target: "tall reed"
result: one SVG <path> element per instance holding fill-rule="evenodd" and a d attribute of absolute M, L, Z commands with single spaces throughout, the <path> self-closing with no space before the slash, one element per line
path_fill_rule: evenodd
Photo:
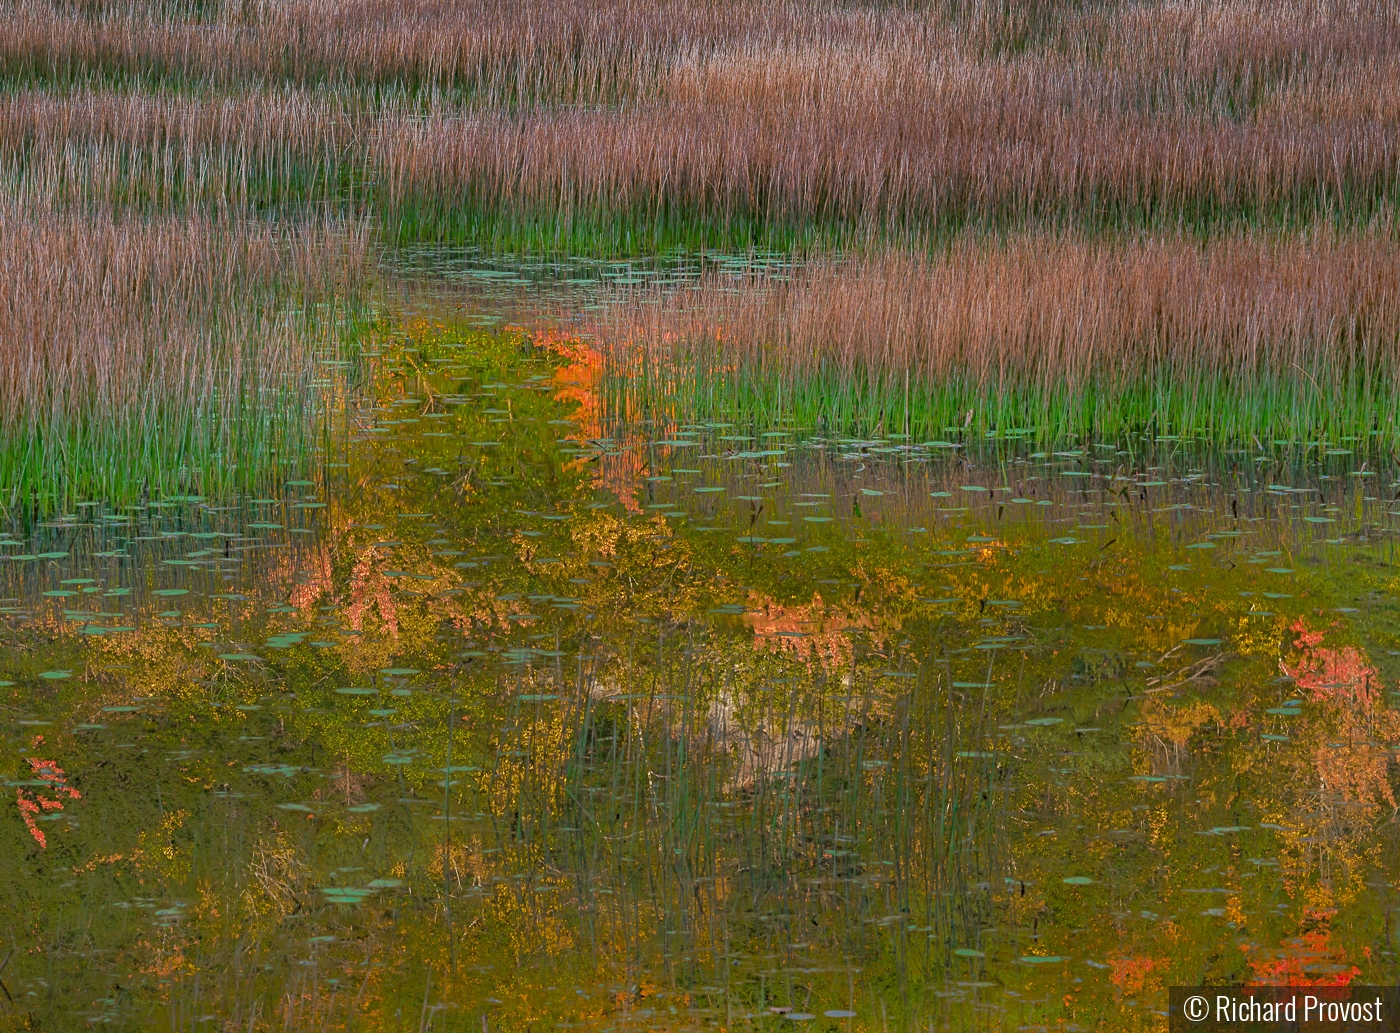
<path fill-rule="evenodd" d="M 1219 68 L 1147 63 L 1145 71 L 1076 62 L 1046 51 L 991 60 L 918 36 L 914 42 L 880 40 L 863 45 L 833 38 L 786 46 L 740 45 L 675 63 L 659 97 L 638 99 L 616 108 L 554 108 L 525 111 L 432 109 L 419 119 L 379 121 L 370 145 L 390 216 L 400 208 L 448 219 L 482 211 L 570 222 L 614 216 L 642 223 L 660 218 L 787 227 L 834 225 L 865 237 L 897 231 L 918 237 L 973 226 L 1045 226 L 1114 231 L 1128 225 L 1230 230 L 1263 222 L 1294 228 L 1320 218 L 1361 223 L 1398 196 L 1396 129 L 1400 122 L 1400 62 L 1356 44 L 1357 59 L 1299 54 L 1297 69 L 1253 69 L 1248 58 L 1227 54 Z M 1395 37 L 1387 25 L 1375 29 L 1378 40 Z M 1227 57 L 1245 69 L 1230 76 Z"/>
<path fill-rule="evenodd" d="M 1400 111 L 1400 17 L 1389 5 L 1308 0 L 1266 6 L 1249 0 L 1099 7 L 954 3 L 905 8 L 857 8 L 750 0 L 730 5 L 600 0 L 499 5 L 386 4 L 379 0 L 287 0 L 274 4 L 100 4 L 87 11 L 31 0 L 0 4 L 0 77 L 37 92 L 86 86 L 135 95 L 107 102 L 164 110 L 176 138 L 228 170 L 231 194 L 253 193 L 284 164 L 292 201 L 330 183 L 338 197 L 372 184 L 372 202 L 399 236 L 489 235 L 494 225 L 556 243 L 614 222 L 642 233 L 657 220 L 710 228 L 725 240 L 835 228 L 840 234 L 943 233 L 971 225 L 1087 227 L 1305 225 L 1319 219 L 1359 224 L 1396 199 Z M 81 152 L 103 144 L 164 175 L 168 141 L 58 118 L 27 137 L 30 149 L 62 149 L 71 127 Z M 99 177 L 105 160 L 119 179 L 126 159 L 83 157 Z M 236 140 L 218 122 L 250 122 Z M 191 96 L 160 97 L 172 87 Z"/>
<path fill-rule="evenodd" d="M 129 498 L 140 493 L 209 492 L 256 486 L 309 440 L 317 397 L 318 358 L 332 358 L 343 328 L 335 304 L 363 273 L 366 239 L 363 227 L 326 226 L 290 231 L 192 218 L 137 221 L 104 216 L 33 212 L 8 201 L 0 212 L 0 402 L 0 507 L 7 511 L 67 503 L 86 498 Z"/>
<path fill-rule="evenodd" d="M 199 98 L 173 94 L 82 89 L 63 94 L 27 90 L 0 96 L 0 180 L 7 193 L 41 207 L 63 205 L 105 210 L 124 209 L 146 213 L 182 209 L 228 215 L 280 212 L 300 216 L 308 205 L 330 205 L 348 213 L 363 194 L 364 167 L 347 149 L 355 133 L 355 99 L 340 93 L 280 90 Z"/>
<path fill-rule="evenodd" d="M 444 89 L 496 103 L 612 101 L 653 80 L 673 51 L 706 36 L 741 34 L 745 26 L 768 17 L 763 5 L 718 6 L 689 0 L 659 4 L 642 0 L 611 0 L 502 6 L 485 0 L 453 3 L 436 0 L 195 0 L 59 3 L 42 0 L 9 0 L 0 7 L 0 71 L 6 78 L 82 83 L 96 78 L 186 86 L 240 87 L 252 81 Z"/>
<path fill-rule="evenodd" d="M 940 437 L 946 428 L 1038 428 L 1042 434 L 1148 432 L 1203 434 L 1229 439 L 1371 434 L 1394 443 L 1400 391 L 1400 244 L 1384 226 L 1359 234 L 1274 238 L 1253 234 L 1202 244 L 1185 237 L 1112 243 L 1036 235 L 1000 241 L 963 241 L 929 258 L 896 251 L 842 260 L 819 256 L 789 276 L 710 274 L 688 290 L 646 288 L 619 295 L 590 328 L 612 364 L 619 390 L 699 413 L 743 412 L 864 431 L 928 432 Z"/>
<path fill-rule="evenodd" d="M 251 227 L 363 216 L 389 240 L 475 240 L 598 250 L 683 244 L 841 244 L 788 285 L 750 282 L 727 298 L 716 280 L 697 296 L 628 316 L 609 338 L 672 341 L 642 350 L 658 378 L 688 370 L 695 406 L 748 399 L 762 411 L 859 422 L 939 425 L 974 409 L 974 420 L 1036 424 L 1049 432 L 1102 426 L 1222 431 L 1363 427 L 1388 433 L 1393 398 L 1393 230 L 1388 215 L 1400 203 L 1400 12 L 1379 0 L 1189 0 L 1186 4 L 1013 4 L 1002 0 L 851 6 L 786 0 L 0 0 L 0 193 L 14 214 L 0 233 L 12 269 L 3 361 L 7 440 L 29 442 L 7 482 L 13 504 L 33 491 L 79 491 L 64 454 L 97 455 L 80 443 L 146 440 L 160 419 L 181 427 L 222 425 L 238 407 L 229 399 L 290 396 L 312 345 L 283 342 L 285 318 L 308 287 L 296 274 L 257 254 L 295 253 L 293 231 Z M 188 340 L 190 396 L 177 405 L 173 389 L 129 395 L 133 416 L 86 387 L 61 405 L 23 381 L 50 358 L 66 377 L 74 346 L 41 318 L 30 329 L 18 312 L 29 306 L 126 342 L 102 360 L 147 372 L 160 342 Z M 272 442 L 277 414 L 252 419 L 249 439 Z M 233 378 L 222 393 L 201 395 L 200 376 Z M 205 395 L 231 407 L 202 425 Z M 353 273 L 365 250 L 357 230 L 345 268 Z M 223 439 L 187 453 L 228 455 Z M 70 413 L 68 454 L 57 413 Z"/>

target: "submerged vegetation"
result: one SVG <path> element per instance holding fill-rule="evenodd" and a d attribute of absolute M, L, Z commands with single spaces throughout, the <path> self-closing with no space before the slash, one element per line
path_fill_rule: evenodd
<path fill-rule="evenodd" d="M 1198 452 L 1177 441 L 1043 452 L 1021 439 L 964 446 L 805 435 L 733 425 L 617 424 L 604 418 L 588 353 L 559 362 L 510 335 L 473 335 L 416 322 L 365 340 L 368 381 L 346 406 L 352 432 L 312 475 L 221 508 L 176 499 L 124 507 L 82 506 L 32 533 L 0 536 L 0 762 L 15 803 L 0 805 L 0 910 L 15 932 L 0 1029 L 61 1028 L 70 1020 L 130 1028 L 387 1031 L 669 1030 L 1000 1031 L 1034 1027 L 1161 1033 L 1166 986 L 1191 983 L 1388 984 L 1395 979 L 1397 717 L 1387 692 L 1400 672 L 1393 470 L 1377 473 L 1352 453 Z"/>

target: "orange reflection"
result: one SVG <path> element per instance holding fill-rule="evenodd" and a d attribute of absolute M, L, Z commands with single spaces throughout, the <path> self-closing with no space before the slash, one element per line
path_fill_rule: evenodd
<path fill-rule="evenodd" d="M 77 800 L 81 798 L 80 792 L 66 784 L 66 777 L 62 768 L 54 761 L 27 757 L 33 775 L 46 785 L 42 787 L 17 788 L 17 805 L 27 829 L 43 849 L 47 847 L 45 834 L 37 827 L 37 818 L 43 813 L 65 809 L 61 797 Z M 53 796 L 41 796 L 42 791 L 49 791 Z M 42 736 L 36 740 L 36 745 L 42 744 Z"/>
<path fill-rule="evenodd" d="M 1161 985 L 1161 978 L 1149 978 L 1153 972 L 1166 967 L 1166 961 L 1145 955 L 1139 956 L 1125 956 L 1107 959 L 1111 967 L 1110 980 L 1120 994 L 1131 995 L 1139 994 L 1147 990 L 1159 990 Z"/>
<path fill-rule="evenodd" d="M 820 594 L 814 594 L 810 605 L 784 606 L 767 597 L 751 595 L 748 604 L 750 611 L 742 618 L 754 631 L 756 646 L 772 652 L 787 651 L 804 660 L 817 660 L 826 668 L 833 669 L 850 663 L 852 648 L 849 631 L 855 629 L 868 630 L 874 626 L 869 616 L 825 603 Z"/>
<path fill-rule="evenodd" d="M 364 619 L 372 604 L 392 637 L 398 638 L 397 610 L 388 581 L 380 571 L 375 568 L 375 549 L 371 547 L 363 551 L 353 570 L 351 581 L 351 603 L 346 612 L 352 628 L 357 632 L 363 630 Z"/>
<path fill-rule="evenodd" d="M 1256 983 L 1265 985 L 1320 986 L 1344 986 L 1350 984 L 1362 971 L 1346 960 L 1344 948 L 1332 942 L 1332 929 L 1325 927 L 1305 932 L 1298 936 L 1284 940 L 1278 948 L 1259 949 L 1245 943 L 1241 948 L 1251 953 L 1249 961 Z M 1305 911 L 1305 920 L 1330 922 L 1331 910 L 1323 912 Z"/>
<path fill-rule="evenodd" d="M 1393 741 L 1400 732 L 1400 714 L 1376 706 L 1380 699 L 1380 686 L 1376 670 L 1362 650 L 1349 645 L 1334 649 L 1321 646 L 1326 632 L 1310 630 L 1301 618 L 1290 627 L 1297 635 L 1292 656 L 1279 664 L 1283 673 L 1295 679 L 1299 688 L 1307 691 L 1315 702 L 1326 704 L 1336 722 L 1336 731 L 1314 747 L 1314 765 L 1325 792 L 1339 795 L 1343 801 L 1373 808 L 1384 802 L 1394 810 L 1397 804 L 1388 775 L 1389 754 L 1372 744 L 1376 740 Z"/>
<path fill-rule="evenodd" d="M 553 329 L 535 331 L 532 338 L 537 345 L 566 359 L 554 372 L 555 400 L 576 405 L 574 417 L 579 423 L 579 437 L 585 442 L 611 441 L 604 428 L 602 403 L 598 391 L 604 365 L 602 353 L 579 338 Z M 564 468 L 579 470 L 589 466 L 595 489 L 610 492 L 628 512 L 641 513 L 641 507 L 637 499 L 638 482 L 646 469 L 642 439 L 633 433 L 621 442 L 615 442 L 600 455 L 578 457 L 566 464 Z M 631 420 L 623 420 L 624 425 L 631 426 Z"/>

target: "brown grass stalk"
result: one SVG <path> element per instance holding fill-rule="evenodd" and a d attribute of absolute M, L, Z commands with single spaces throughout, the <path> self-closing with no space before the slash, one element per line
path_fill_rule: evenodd
<path fill-rule="evenodd" d="M 186 205 L 238 213 L 280 202 L 334 200 L 341 191 L 340 173 L 357 167 L 348 149 L 357 129 L 351 98 L 296 90 L 197 98 L 170 94 L 127 94 L 83 89 L 66 95 L 28 90 L 0 96 L 0 174 L 13 196 L 25 198 L 41 209 L 59 204 L 138 207 L 148 211 Z"/>
<path fill-rule="evenodd" d="M 734 298 L 708 284 L 689 309 L 668 297 L 648 334 L 701 338 L 724 327 L 724 347 L 744 362 L 795 377 L 816 360 L 849 377 L 961 378 L 994 390 L 999 384 L 1091 386 L 1148 376 L 1289 376 L 1299 368 L 1325 385 L 1394 383 L 1396 235 L 1388 215 L 1400 202 L 1400 8 L 1380 0 L 1205 0 L 1108 2 L 969 0 L 867 5 L 781 0 L 465 0 L 0 0 L 0 195 L 11 199 L 0 241 L 9 278 L 0 378 L 0 427 L 66 413 L 148 413 L 161 397 L 232 397 L 244 389 L 196 379 L 253 359 L 218 352 L 219 340 L 278 339 L 239 319 L 272 319 L 281 302 L 238 304 L 298 278 L 276 264 L 318 250 L 259 243 L 248 216 L 370 212 L 403 233 L 490 233 L 490 224 L 602 227 L 610 221 L 748 234 L 773 228 L 796 239 L 854 239 L 865 257 L 817 259 L 789 285 L 750 283 Z M 71 310 L 73 324 L 103 345 L 85 356 L 48 317 Z M 189 366 L 160 353 L 190 331 Z M 25 305 L 41 314 L 28 338 L 20 323 Z M 258 362 L 300 364 L 273 346 Z M 53 377 L 56 387 L 31 388 L 24 377 Z"/>
<path fill-rule="evenodd" d="M 6 494 L 61 493 L 83 480 L 113 475 L 92 467 L 124 454 L 123 476 L 155 482 L 202 463 L 255 464 L 258 451 L 295 441 L 320 345 L 335 333 L 334 318 L 312 319 L 310 313 L 348 291 L 365 266 L 364 229 L 324 226 L 288 230 L 191 218 L 150 221 L 36 211 L 8 202 L 0 210 L 0 385 L 0 426 Z M 142 470 L 142 461 L 154 458 L 166 463 Z"/>
<path fill-rule="evenodd" d="M 331 183 L 339 165 L 349 181 L 371 183 L 385 211 L 412 209 L 439 218 L 486 212 L 647 216 L 661 209 L 682 218 L 854 223 L 877 229 L 960 225 L 969 221 L 1106 225 L 1183 220 L 1304 224 L 1319 216 L 1365 219 L 1400 189 L 1400 15 L 1388 4 L 1318 0 L 1273 4 L 1236 0 L 1106 5 L 953 3 L 894 9 L 752 0 L 730 4 L 586 0 L 519 5 L 329 0 L 207 4 L 199 18 L 174 5 L 98 4 L 87 9 L 25 0 L 0 7 L 0 67 L 16 80 L 82 82 L 117 75 L 124 87 L 166 81 L 212 83 L 235 94 L 200 98 L 13 95 L 0 146 L 56 168 L 71 145 L 96 197 L 100 180 L 134 164 L 151 181 L 209 174 L 180 170 L 180 146 L 191 164 L 223 171 L 196 186 L 195 196 L 246 195 L 246 181 L 307 160 Z"/>
<path fill-rule="evenodd" d="M 931 258 L 894 251 L 851 260 L 815 259 L 785 279 L 711 274 L 684 291 L 647 289 L 618 297 L 591 331 L 618 362 L 644 355 L 659 365 L 691 362 L 697 353 L 715 356 L 711 368 L 740 367 L 791 383 L 821 376 L 899 385 L 907 371 L 915 384 L 963 383 L 989 396 L 1030 387 L 1071 396 L 1159 380 L 1186 385 L 1217 377 L 1246 389 L 1275 375 L 1316 378 L 1324 387 L 1370 384 L 1400 390 L 1400 246 L 1389 231 L 1282 239 L 1249 236 L 1202 244 L 1184 238 L 1111 244 L 1031 235 L 1004 243 L 963 242 Z"/>
<path fill-rule="evenodd" d="M 128 2 L 71 4 L 13 0 L 0 6 L 0 67 L 8 76 L 80 81 L 92 75 L 237 87 L 252 81 L 408 86 L 468 90 L 494 102 L 609 100 L 655 78 L 669 51 L 694 38 L 752 21 L 752 8 L 737 7 L 737 18 L 722 6 L 695 2 L 660 3 L 638 0 L 508 5 L 479 0 L 235 0 L 197 4 Z"/>

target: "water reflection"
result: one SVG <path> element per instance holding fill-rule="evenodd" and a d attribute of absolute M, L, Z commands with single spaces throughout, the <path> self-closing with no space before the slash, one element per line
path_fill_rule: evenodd
<path fill-rule="evenodd" d="M 595 403 L 597 364 L 572 341 L 471 337 L 421 322 L 386 336 L 365 401 L 346 404 L 346 436 L 280 496 L 215 507 L 191 496 L 11 528 L 1 543 L 5 776 L 16 802 L 1 840 L 6 1005 L 47 1028 L 90 1022 L 183 1029 L 639 1029 L 808 1025 L 850 1029 L 1165 1029 L 1165 986 L 1180 982 L 1393 982 L 1397 611 L 1390 474 L 1377 474 L 1358 443 L 1282 445 L 1208 456 L 1177 442 L 1041 450 L 1021 433 L 981 442 L 837 441 L 792 428 L 628 424 Z"/>
<path fill-rule="evenodd" d="M 654 256 L 608 259 L 542 254 L 504 254 L 476 248 L 426 244 L 400 247 L 384 252 L 379 266 L 380 292 L 398 314 L 413 313 L 486 327 L 514 324 L 562 326 L 576 330 L 592 329 L 602 314 L 634 304 L 639 297 L 654 297 L 652 292 L 683 293 L 717 277 L 754 287 L 755 277 L 770 286 L 785 282 L 798 265 L 791 253 L 754 250 L 739 252 L 677 250 Z"/>

